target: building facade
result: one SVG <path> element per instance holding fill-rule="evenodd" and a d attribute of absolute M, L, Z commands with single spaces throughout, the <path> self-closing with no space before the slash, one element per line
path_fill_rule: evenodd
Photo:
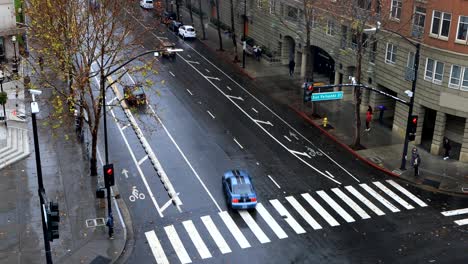
<path fill-rule="evenodd" d="M 270 63 L 287 64 L 293 59 L 296 63 L 296 67 L 301 69 L 301 75 L 305 77 L 310 69 L 330 83 L 340 84 L 350 82 L 348 76 L 356 76 L 357 68 L 356 53 L 357 41 L 354 29 L 356 24 L 353 16 L 365 17 L 367 28 L 376 27 L 376 21 L 381 22 L 381 28 L 375 33 L 364 34 L 363 39 L 364 44 L 361 71 L 361 82 L 395 96 L 409 101 L 406 90 L 410 90 L 414 76 L 415 43 L 421 43 L 420 57 L 414 108 L 413 113 L 419 117 L 415 143 L 420 145 L 436 156 L 443 152 L 442 143 L 443 137 L 447 137 L 452 144 L 452 153 L 454 158 L 468 163 L 468 0 L 354 0 L 350 1 L 320 0 L 311 1 L 303 0 L 219 0 L 221 23 L 231 26 L 231 2 L 234 10 L 235 29 L 240 41 L 245 26 L 246 36 L 264 49 L 264 59 Z M 376 107 L 382 105 L 386 106 L 385 119 L 393 131 L 405 135 L 408 110 L 406 105 L 379 94 L 364 91 L 362 105 Z M 205 13 L 212 19 L 216 17 L 215 0 L 202 0 Z M 306 48 L 306 25 L 303 12 L 309 12 L 310 46 Z M 346 100 L 353 100 L 352 89 L 343 89 Z M 352 8 L 339 6 L 343 2 L 352 2 Z M 304 1 L 314 3 L 304 11 Z M 199 3 L 193 0 L 193 4 Z"/>
<path fill-rule="evenodd" d="M 14 49 L 13 44 L 12 37 L 17 35 L 18 33 L 16 25 L 16 20 L 14 0 L 0 0 L 0 64 L 4 64 L 13 60 L 14 56 Z"/>

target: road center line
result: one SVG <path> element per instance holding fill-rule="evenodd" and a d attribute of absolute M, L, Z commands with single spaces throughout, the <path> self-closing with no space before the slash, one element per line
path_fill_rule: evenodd
<path fill-rule="evenodd" d="M 228 86 L 226 86 L 228 90 L 232 91 L 232 89 Z"/>
<path fill-rule="evenodd" d="M 258 111 L 254 108 L 252 107 L 251 109 L 256 113 L 258 113 Z"/>
<path fill-rule="evenodd" d="M 281 189 L 280 185 L 269 175 L 267 175 L 270 179 L 278 188 L 279 189 Z"/>
<path fill-rule="evenodd" d="M 285 134 L 284 137 L 286 139 L 290 142 L 292 142 L 291 138 L 290 140 Z"/>
<path fill-rule="evenodd" d="M 215 117 L 208 109 L 207 112 L 214 120 L 215 118 Z"/>
<path fill-rule="evenodd" d="M 233 138 L 233 139 L 241 149 L 244 149 L 242 145 L 235 139 L 237 138 Z"/>

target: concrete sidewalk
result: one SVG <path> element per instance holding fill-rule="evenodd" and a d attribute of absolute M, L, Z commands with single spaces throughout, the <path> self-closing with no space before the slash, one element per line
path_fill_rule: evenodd
<path fill-rule="evenodd" d="M 206 39 L 201 41 L 209 48 L 216 52 L 218 56 L 235 67 L 254 81 L 256 87 L 265 94 L 275 99 L 280 103 L 288 106 L 306 121 L 314 125 L 324 133 L 365 162 L 393 176 L 402 178 L 422 188 L 455 194 L 468 194 L 468 164 L 453 160 L 443 160 L 441 156 L 434 156 L 420 146 L 415 146 L 410 141 L 409 150 L 413 147 L 417 147 L 422 160 L 419 177 L 415 177 L 408 160 L 405 171 L 400 169 L 404 138 L 398 134 L 393 132 L 387 126 L 379 124 L 377 120 L 373 121 L 371 131 L 365 133 L 365 113 L 362 113 L 361 144 L 365 148 L 357 152 L 349 147 L 353 139 L 354 116 L 353 112 L 354 106 L 353 101 L 329 101 L 319 103 L 317 112 L 320 117 L 327 117 L 329 122 L 333 129 L 324 129 L 321 125 L 323 119 L 317 119 L 317 115 L 313 115 L 310 102 L 306 107 L 303 102 L 302 87 L 303 79 L 299 77 L 298 68 L 292 77 L 289 76 L 288 66 L 275 63 L 271 63 L 264 59 L 259 62 L 248 56 L 246 60 L 246 66 L 244 70 L 239 62 L 233 62 L 235 54 L 232 41 L 228 36 L 223 34 L 223 52 L 218 51 L 219 45 L 217 30 L 212 24 L 206 25 Z M 194 23 L 201 40 L 201 30 L 198 18 L 194 16 Z M 327 77 L 314 74 L 314 79 L 318 82 L 322 81 L 327 82 Z M 242 59 L 242 46 L 238 45 L 239 58 Z M 188 19 L 188 14 L 183 16 Z M 408 157 L 412 156 L 409 151 Z"/>

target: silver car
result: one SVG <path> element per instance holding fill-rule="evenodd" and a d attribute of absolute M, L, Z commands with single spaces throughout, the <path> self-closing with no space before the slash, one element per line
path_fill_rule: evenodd
<path fill-rule="evenodd" d="M 194 26 L 184 25 L 179 27 L 179 37 L 180 35 L 183 39 L 188 38 L 196 38 L 196 33 L 194 28 L 192 27 Z"/>

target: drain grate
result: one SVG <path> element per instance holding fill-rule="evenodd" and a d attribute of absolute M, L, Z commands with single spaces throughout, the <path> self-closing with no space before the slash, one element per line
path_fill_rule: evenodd
<path fill-rule="evenodd" d="M 105 225 L 105 221 L 104 218 L 97 218 L 93 219 L 87 219 L 86 222 L 86 226 L 89 228 L 100 226 L 101 226 Z"/>

